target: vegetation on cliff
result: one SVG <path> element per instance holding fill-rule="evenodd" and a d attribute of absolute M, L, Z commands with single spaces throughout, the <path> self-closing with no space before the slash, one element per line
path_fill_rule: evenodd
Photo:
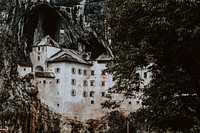
<path fill-rule="evenodd" d="M 28 89 L 31 85 L 28 79 L 21 79 L 18 77 L 16 59 L 15 61 L 16 55 L 16 50 L 18 46 L 16 41 L 13 39 L 12 32 L 4 29 L 0 30 L 0 48 L 1 46 L 0 55 L 0 92 L 0 128 L 7 128 L 12 131 L 19 131 L 27 133 L 29 132 L 33 133 L 34 132 L 54 132 L 52 133 L 60 132 L 59 123 L 60 123 L 59 118 L 60 116 L 52 112 L 45 106 L 41 104 L 35 93 L 28 93 Z"/>

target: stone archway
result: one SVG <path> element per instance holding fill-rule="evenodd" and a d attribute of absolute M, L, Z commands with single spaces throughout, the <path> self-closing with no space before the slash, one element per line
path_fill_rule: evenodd
<path fill-rule="evenodd" d="M 43 67 L 39 65 L 40 66 L 36 66 L 35 68 L 35 72 L 43 72 L 44 71 Z"/>

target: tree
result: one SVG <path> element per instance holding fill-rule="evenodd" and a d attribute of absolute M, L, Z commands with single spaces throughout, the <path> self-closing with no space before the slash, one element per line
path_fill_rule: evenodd
<path fill-rule="evenodd" d="M 200 55 L 200 2 L 193 0 L 121 0 L 115 1 L 111 0 L 107 0 L 109 10 L 108 23 L 111 29 L 110 33 L 112 42 L 111 45 L 114 55 L 114 59 L 109 65 L 109 70 L 114 76 L 117 83 L 112 89 L 116 92 L 121 93 L 127 98 L 131 97 L 133 91 L 137 90 L 138 84 L 143 81 L 137 79 L 136 68 L 146 66 L 150 63 L 154 63 L 149 69 L 152 73 L 152 80 L 150 84 L 150 87 L 144 90 L 143 101 L 143 107 L 136 112 L 132 116 L 137 124 L 145 125 L 145 127 L 148 131 L 155 130 L 162 132 L 169 130 L 176 131 L 190 132 L 195 126 L 195 130 L 200 124 Z"/>

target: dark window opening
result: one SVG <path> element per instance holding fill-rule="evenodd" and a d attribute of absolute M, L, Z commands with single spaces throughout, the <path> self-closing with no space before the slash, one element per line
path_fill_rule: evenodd
<path fill-rule="evenodd" d="M 58 73 L 60 72 L 60 68 L 55 68 L 55 72 Z"/>
<path fill-rule="evenodd" d="M 72 90 L 71 93 L 72 96 L 76 96 L 76 91 L 74 90 Z"/>
<path fill-rule="evenodd" d="M 85 90 L 83 93 L 83 97 L 87 97 L 88 94 Z"/>
<path fill-rule="evenodd" d="M 60 83 L 60 79 L 56 79 L 56 83 Z"/>
<path fill-rule="evenodd" d="M 72 85 L 75 85 L 76 84 L 76 80 L 74 79 L 72 79 L 71 82 Z"/>
<path fill-rule="evenodd" d="M 82 74 L 82 70 L 80 69 L 78 69 L 78 74 L 81 75 Z"/>
<path fill-rule="evenodd" d="M 147 72 L 144 72 L 144 78 L 147 78 Z"/>
<path fill-rule="evenodd" d="M 106 96 L 105 95 L 105 92 L 102 92 L 102 97 Z"/>
<path fill-rule="evenodd" d="M 88 83 L 87 80 L 84 80 L 83 85 L 86 86 L 87 86 Z"/>
<path fill-rule="evenodd" d="M 42 66 L 36 66 L 35 69 L 36 72 L 43 72 L 44 70 Z"/>
<path fill-rule="evenodd" d="M 87 75 L 87 70 L 83 70 L 83 75 L 87 76 L 85 75 Z"/>
<path fill-rule="evenodd" d="M 94 100 L 91 100 L 91 104 L 94 104 Z"/>
<path fill-rule="evenodd" d="M 102 86 L 105 86 L 105 81 L 102 81 Z"/>
<path fill-rule="evenodd" d="M 102 70 L 102 75 L 105 75 L 106 73 L 106 71 L 104 70 Z"/>
<path fill-rule="evenodd" d="M 94 91 L 90 91 L 90 97 L 94 97 L 95 92 Z"/>
<path fill-rule="evenodd" d="M 76 74 L 76 69 L 74 68 L 72 68 L 72 74 Z"/>
<path fill-rule="evenodd" d="M 90 81 L 90 86 L 94 86 L 94 81 L 92 81 L 94 80 Z"/>
<path fill-rule="evenodd" d="M 91 70 L 91 75 L 94 75 L 94 70 Z"/>

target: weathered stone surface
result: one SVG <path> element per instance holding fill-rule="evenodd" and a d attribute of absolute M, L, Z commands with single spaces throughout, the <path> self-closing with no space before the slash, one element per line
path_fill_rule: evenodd
<path fill-rule="evenodd" d="M 30 87 L 36 89 L 34 86 L 31 86 L 29 78 L 23 80 L 19 78 L 16 68 L 17 66 L 14 61 L 16 56 L 15 53 L 15 48 L 17 47 L 16 43 L 13 38 L 11 32 L 7 30 L 0 30 L 0 47 L 1 45 L 0 55 L 1 62 L 0 81 L 0 128 L 8 128 L 8 129 L 16 132 L 18 131 L 26 133 L 33 133 L 48 130 L 48 132 L 56 133 L 54 132 L 60 132 L 59 127 L 60 120 L 59 119 L 59 115 L 52 112 L 46 107 L 40 103 L 40 100 L 36 96 L 31 94 L 27 91 Z M 45 129 L 44 125 L 47 125 L 47 129 Z"/>
<path fill-rule="evenodd" d="M 38 132 L 51 133 L 60 133 L 97 132 L 108 132 L 109 127 L 108 124 L 108 116 L 103 117 L 102 119 L 94 120 L 90 120 L 84 123 L 81 122 L 75 119 L 72 120 L 65 116 L 61 116 L 53 112 L 45 105 L 41 104 L 40 100 L 36 97 L 37 91 L 37 87 L 30 85 L 31 75 L 22 79 L 19 78 L 17 71 L 17 62 L 26 62 L 30 63 L 29 53 L 32 45 L 43 37 L 48 34 L 61 45 L 66 48 L 77 49 L 79 43 L 85 44 L 88 52 L 92 51 L 93 53 L 92 57 L 97 58 L 102 53 L 107 53 L 106 45 L 99 39 L 101 38 L 105 39 L 104 23 L 105 11 L 103 1 L 76 0 L 72 2 L 62 0 L 60 4 L 55 1 L 51 0 L 49 5 L 46 0 L 41 2 L 34 0 L 0 0 L 0 12 L 4 12 L 4 16 L 0 16 L 1 22 L 5 25 L 0 25 L 1 29 L 0 34 L 0 97 L 0 128 L 5 128 L 7 127 L 14 132 L 34 133 Z M 85 28 L 86 25 L 89 28 Z"/>

